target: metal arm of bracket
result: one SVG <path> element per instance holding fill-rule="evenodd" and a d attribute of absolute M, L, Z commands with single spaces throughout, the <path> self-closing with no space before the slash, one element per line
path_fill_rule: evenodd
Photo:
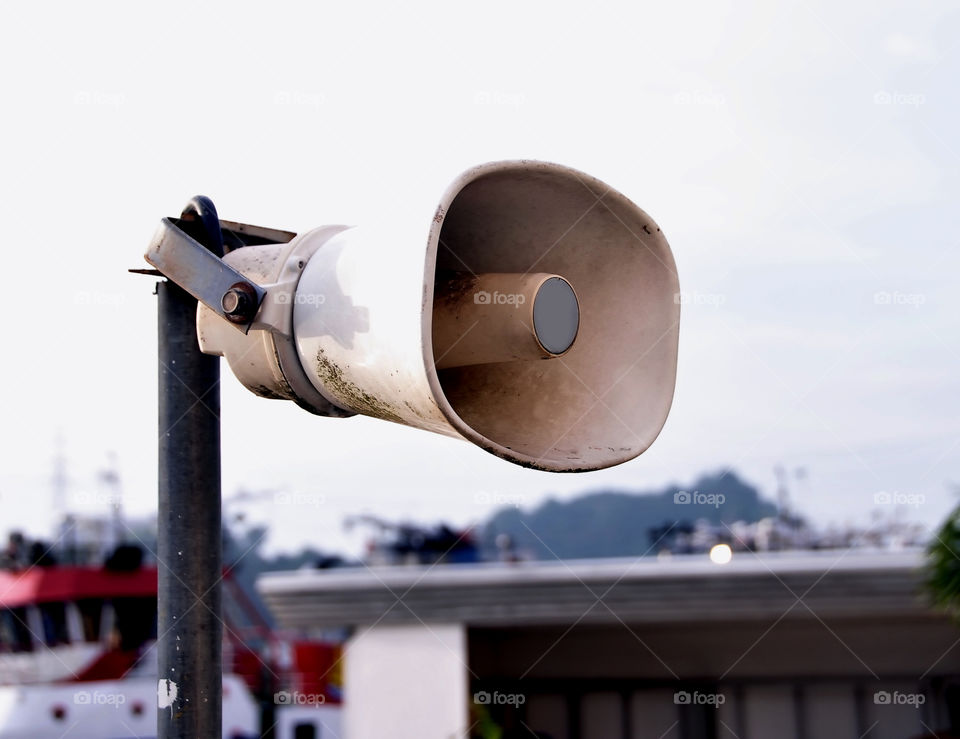
<path fill-rule="evenodd" d="M 203 304 L 245 333 L 249 330 L 267 292 L 264 288 L 252 282 L 184 231 L 179 225 L 177 219 L 163 218 L 145 253 L 145 259 L 167 278 L 185 290 Z M 289 240 L 287 232 L 276 232 L 279 241 Z M 235 227 L 240 224 L 225 224 Z"/>

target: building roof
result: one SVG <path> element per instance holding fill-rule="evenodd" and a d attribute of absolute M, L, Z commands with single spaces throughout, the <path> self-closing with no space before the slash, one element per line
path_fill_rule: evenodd
<path fill-rule="evenodd" d="M 714 565 L 706 555 L 567 561 L 422 566 L 362 567 L 266 574 L 258 580 L 258 589 L 282 626 L 297 629 L 369 625 L 379 623 L 458 622 L 473 626 L 498 626 L 571 623 L 660 622 L 691 622 L 778 618 L 806 618 L 834 616 L 935 616 L 922 590 L 922 551 L 894 551 L 849 550 L 779 553 L 737 553 L 727 565 Z"/>

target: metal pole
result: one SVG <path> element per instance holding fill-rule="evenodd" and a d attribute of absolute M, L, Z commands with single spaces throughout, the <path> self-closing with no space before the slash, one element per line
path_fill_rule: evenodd
<path fill-rule="evenodd" d="M 199 352 L 195 326 L 197 301 L 174 283 L 163 281 L 158 284 L 159 312 L 159 434 L 158 589 L 158 739 L 219 739 L 222 735 L 222 635 L 220 582 L 222 570 L 221 517 L 219 358 Z"/>

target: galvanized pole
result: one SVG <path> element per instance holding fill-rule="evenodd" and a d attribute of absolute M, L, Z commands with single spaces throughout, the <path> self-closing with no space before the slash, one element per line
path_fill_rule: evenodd
<path fill-rule="evenodd" d="M 159 434 L 158 589 L 158 739 L 218 739 L 222 734 L 222 636 L 220 579 L 222 575 L 219 358 L 200 353 L 195 328 L 197 301 L 174 283 L 162 280 L 157 287 L 159 311 Z M 210 247 L 210 241 L 194 236 Z"/>

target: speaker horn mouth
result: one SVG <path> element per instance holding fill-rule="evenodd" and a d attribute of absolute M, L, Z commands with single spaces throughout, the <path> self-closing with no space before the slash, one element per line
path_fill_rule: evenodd
<path fill-rule="evenodd" d="M 551 471 L 586 471 L 615 465 L 637 456 L 653 442 L 665 422 L 672 401 L 677 361 L 679 311 L 677 270 L 665 237 L 651 218 L 629 200 L 600 181 L 578 171 L 548 163 L 521 161 L 491 163 L 469 170 L 452 183 L 441 200 L 430 230 L 425 268 L 426 291 L 422 316 L 423 356 L 429 384 L 440 411 L 458 433 L 492 453 L 524 466 Z M 451 276 L 466 275 L 482 284 L 492 278 L 510 277 L 515 284 L 535 276 L 535 286 L 525 286 L 523 310 L 488 319 L 499 323 L 470 339 L 462 323 L 452 331 L 443 305 Z"/>

